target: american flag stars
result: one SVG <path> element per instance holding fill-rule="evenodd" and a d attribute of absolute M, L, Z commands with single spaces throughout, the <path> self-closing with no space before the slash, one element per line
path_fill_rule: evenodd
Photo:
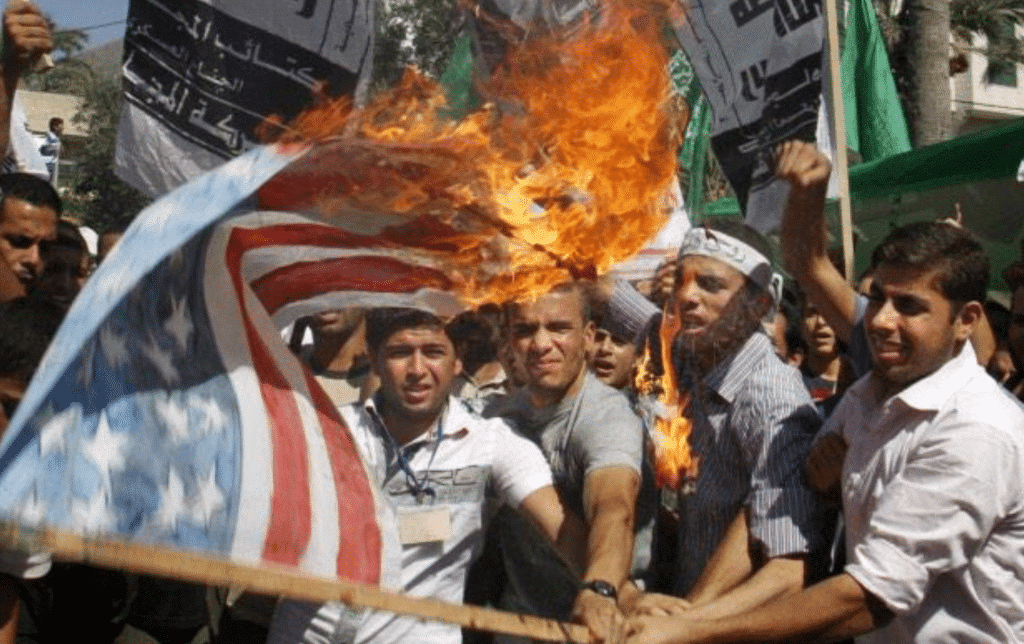
<path fill-rule="evenodd" d="M 183 352 L 187 349 L 189 339 L 193 331 L 193 324 L 187 310 L 187 300 L 183 297 L 172 302 L 172 310 L 171 315 L 164 321 L 164 328 L 169 335 L 174 338 L 180 350 Z"/>
<path fill-rule="evenodd" d="M 110 490 L 110 475 L 115 471 L 124 470 L 126 463 L 126 450 L 128 446 L 129 437 L 127 434 L 113 431 L 110 426 L 105 410 L 100 412 L 96 431 L 92 439 L 85 442 L 83 452 L 87 459 L 93 463 L 103 478 L 105 485 L 105 489 Z"/>
<path fill-rule="evenodd" d="M 63 410 L 58 415 L 55 411 L 51 400 L 37 418 L 40 449 L 42 455 L 47 455 L 55 452 L 61 454 L 67 453 L 67 436 L 81 421 L 81 406 L 76 403 Z"/>

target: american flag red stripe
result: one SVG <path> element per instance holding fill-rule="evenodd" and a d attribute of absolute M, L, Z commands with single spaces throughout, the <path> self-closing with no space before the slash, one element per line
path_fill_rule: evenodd
<path fill-rule="evenodd" d="M 446 291 L 451 282 L 439 271 L 410 265 L 400 260 L 384 257 L 356 256 L 316 262 L 301 263 L 283 267 L 261 278 L 253 283 L 254 290 L 268 311 L 272 314 L 288 303 L 297 299 L 305 299 L 336 291 L 380 291 L 394 293 L 411 293 L 425 287 L 431 287 Z"/>
<path fill-rule="evenodd" d="M 289 384 L 273 359 L 251 321 L 248 308 L 244 304 L 240 307 L 254 367 L 257 373 L 264 405 L 270 420 L 273 478 L 269 524 L 263 554 L 265 560 L 291 565 L 298 564 L 310 539 L 311 527 L 307 448 L 302 433 L 295 430 L 302 422 Z M 241 261 L 245 248 L 233 243 L 233 234 L 227 244 L 225 260 L 238 302 L 244 302 L 246 285 L 241 277 Z"/>
<path fill-rule="evenodd" d="M 357 449 L 335 406 L 307 370 L 306 381 L 318 413 L 332 467 L 335 488 L 347 492 L 336 495 L 339 517 L 346 517 L 347 521 L 340 526 L 340 545 L 337 556 L 337 572 L 340 577 L 351 579 L 375 578 L 379 573 L 379 561 L 367 561 L 350 555 L 365 547 L 379 552 L 382 548 L 380 531 L 375 517 L 366 516 L 365 507 L 372 507 L 373 499 L 367 499 L 361 493 L 365 477 L 357 453 Z"/>
<path fill-rule="evenodd" d="M 240 318 L 267 417 L 273 481 L 268 513 L 263 559 L 298 566 L 316 541 L 311 490 L 309 453 L 312 447 L 297 428 L 309 422 L 297 405 L 295 376 L 284 374 L 280 360 L 267 345 L 278 337 L 269 338 L 252 317 L 270 314 L 289 304 L 331 294 L 346 296 L 354 292 L 379 293 L 395 296 L 420 292 L 425 286 L 443 290 L 451 282 L 431 264 L 433 252 L 420 249 L 397 249 L 383 236 L 367 236 L 308 220 L 298 223 L 294 214 L 258 213 L 222 223 L 225 262 L 239 307 Z M 367 516 L 365 509 L 375 503 L 353 443 L 333 404 L 305 367 L 301 367 L 303 386 L 307 391 L 327 456 L 333 483 L 337 525 L 332 532 L 338 541 L 335 564 L 337 575 L 356 579 L 379 576 L 380 559 L 352 557 L 350 553 L 362 550 L 381 552 L 381 539 L 375 516 Z M 259 254 L 261 265 L 246 277 L 247 260 Z M 309 261 L 294 261 L 312 251 L 322 258 Z M 331 256 L 331 250 L 346 256 Z"/>

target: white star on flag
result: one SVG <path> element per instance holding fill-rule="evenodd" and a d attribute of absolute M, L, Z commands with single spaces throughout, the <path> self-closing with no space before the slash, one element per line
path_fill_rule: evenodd
<path fill-rule="evenodd" d="M 87 500 L 75 498 L 72 503 L 72 513 L 74 525 L 86 532 L 108 532 L 113 526 L 114 518 L 109 509 L 105 490 L 100 490 Z"/>
<path fill-rule="evenodd" d="M 173 532 L 177 527 L 177 522 L 185 510 L 184 503 L 185 498 L 183 482 L 173 467 L 169 470 L 167 486 L 160 489 L 160 504 L 156 514 L 154 520 L 159 527 L 167 529 Z"/>
<path fill-rule="evenodd" d="M 187 440 L 189 435 L 188 428 L 188 409 L 171 398 L 169 393 L 155 395 L 153 403 L 154 409 L 175 443 L 181 443 Z"/>
<path fill-rule="evenodd" d="M 67 450 L 66 439 L 69 432 L 81 422 L 81 407 L 78 403 L 74 403 L 58 414 L 54 413 L 52 400 L 41 415 L 39 423 L 39 434 L 40 452 L 44 455 L 54 452 L 65 454 Z"/>
<path fill-rule="evenodd" d="M 198 400 L 196 406 L 203 412 L 203 418 L 200 428 L 200 432 L 204 435 L 222 432 L 227 422 L 225 415 L 220 402 L 216 399 L 212 398 Z"/>
<path fill-rule="evenodd" d="M 198 489 L 194 499 L 191 513 L 194 521 L 201 525 L 208 525 L 211 519 L 216 512 L 225 506 L 225 498 L 216 482 L 216 466 L 214 466 L 207 477 L 200 480 Z"/>
<path fill-rule="evenodd" d="M 86 457 L 95 464 L 101 474 L 105 476 L 107 488 L 109 490 L 109 476 L 115 470 L 123 470 L 125 465 L 125 456 L 124 451 L 127 444 L 128 435 L 112 431 L 108 421 L 106 411 L 100 412 L 96 433 L 92 440 L 85 443 L 83 451 Z"/>
<path fill-rule="evenodd" d="M 172 302 L 172 313 L 166 320 L 164 324 L 164 328 L 176 341 L 179 347 L 183 352 L 186 350 L 188 341 L 194 329 L 193 325 L 187 311 L 186 302 L 185 297 Z"/>
<path fill-rule="evenodd" d="M 178 382 L 180 377 L 178 371 L 173 365 L 171 353 L 160 348 L 155 338 L 151 335 L 146 342 L 142 344 L 142 352 L 151 362 L 155 367 L 167 384 L 172 385 Z"/>
<path fill-rule="evenodd" d="M 114 368 L 118 368 L 124 365 L 127 361 L 129 356 L 124 338 L 113 329 L 112 324 L 108 323 L 101 327 L 99 335 L 99 342 L 101 350 L 107 363 Z"/>

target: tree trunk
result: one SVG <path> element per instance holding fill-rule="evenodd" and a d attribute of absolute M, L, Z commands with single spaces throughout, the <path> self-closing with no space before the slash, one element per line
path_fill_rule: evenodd
<path fill-rule="evenodd" d="M 948 139 L 951 134 L 951 99 L 949 81 L 950 23 L 949 0 L 909 0 L 907 7 L 907 51 L 911 77 L 914 118 L 912 127 L 915 147 L 920 147 Z"/>

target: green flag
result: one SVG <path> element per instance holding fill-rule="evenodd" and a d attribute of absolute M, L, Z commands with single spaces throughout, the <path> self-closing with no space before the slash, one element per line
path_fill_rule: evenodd
<path fill-rule="evenodd" d="M 859 153 L 865 161 L 888 157 L 911 149 L 906 120 L 896 89 L 884 43 L 871 0 L 850 0 L 841 60 L 841 74 L 848 148 Z"/>
<path fill-rule="evenodd" d="M 679 155 L 679 167 L 688 174 L 689 186 L 684 199 L 691 221 L 699 221 L 704 207 L 704 188 L 707 158 L 709 151 L 708 141 L 710 134 L 710 110 L 707 102 L 703 95 L 700 83 L 683 51 L 676 51 L 669 63 L 669 70 L 674 92 L 685 98 L 691 109 L 691 117 Z"/>
<path fill-rule="evenodd" d="M 472 39 L 468 30 L 463 30 L 458 37 L 453 47 L 451 57 L 448 64 L 439 81 L 447 92 L 448 102 L 447 116 L 451 118 L 460 118 L 473 109 L 479 106 L 479 100 L 473 89 L 473 75 L 474 57 L 472 47 Z"/>

